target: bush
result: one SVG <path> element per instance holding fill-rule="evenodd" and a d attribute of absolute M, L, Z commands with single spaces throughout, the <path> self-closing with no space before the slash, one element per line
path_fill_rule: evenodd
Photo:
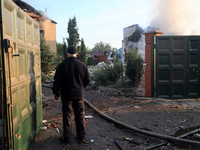
<path fill-rule="evenodd" d="M 116 70 L 114 68 L 107 65 L 105 68 L 98 70 L 94 72 L 95 83 L 96 85 L 111 86 L 114 84 L 112 83 L 116 83 L 119 78 L 119 77 Z"/>
<path fill-rule="evenodd" d="M 120 61 L 116 58 L 113 59 L 114 69 L 117 73 L 117 78 L 119 79 L 122 71 L 121 66 L 121 65 Z"/>
<path fill-rule="evenodd" d="M 87 66 L 91 65 L 95 65 L 95 62 L 93 57 L 88 57 L 87 62 Z"/>
<path fill-rule="evenodd" d="M 142 75 L 143 67 L 142 59 L 140 53 L 139 55 L 135 47 L 133 46 L 132 50 L 129 52 L 127 62 L 125 71 L 126 75 L 133 83 L 134 85 L 137 78 L 137 62 L 138 64 L 138 79 L 140 79 Z"/>
<path fill-rule="evenodd" d="M 103 69 L 99 69 L 101 70 L 94 71 L 94 75 L 95 85 L 100 86 L 100 85 L 107 86 L 107 79 L 108 79 L 107 75 L 106 75 L 104 70 Z"/>
<path fill-rule="evenodd" d="M 108 75 L 108 81 L 107 82 L 109 86 L 112 86 L 113 83 L 116 83 L 119 77 L 117 71 L 112 67 L 107 66 L 105 70 Z"/>

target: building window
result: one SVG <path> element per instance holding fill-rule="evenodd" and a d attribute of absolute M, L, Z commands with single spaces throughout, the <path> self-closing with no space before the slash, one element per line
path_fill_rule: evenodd
<path fill-rule="evenodd" d="M 40 30 L 40 38 L 44 38 L 44 30 Z"/>

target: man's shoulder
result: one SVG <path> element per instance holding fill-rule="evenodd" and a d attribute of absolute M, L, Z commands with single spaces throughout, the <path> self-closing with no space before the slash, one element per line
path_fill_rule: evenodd
<path fill-rule="evenodd" d="M 74 63 L 81 67 L 87 67 L 86 64 L 81 61 L 77 58 L 69 58 L 71 59 L 67 59 L 62 63 L 60 65 L 64 66 L 68 64 Z"/>
<path fill-rule="evenodd" d="M 84 63 L 77 58 L 73 60 L 80 65 L 81 65 L 86 67 L 85 63 Z"/>
<path fill-rule="evenodd" d="M 58 65 L 60 66 L 63 66 L 65 64 L 66 60 L 62 62 Z"/>

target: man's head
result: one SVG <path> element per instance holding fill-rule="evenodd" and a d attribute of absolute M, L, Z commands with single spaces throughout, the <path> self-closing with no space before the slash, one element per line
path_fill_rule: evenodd
<path fill-rule="evenodd" d="M 68 57 L 77 57 L 78 53 L 77 48 L 75 46 L 71 46 L 67 49 L 67 53 Z"/>

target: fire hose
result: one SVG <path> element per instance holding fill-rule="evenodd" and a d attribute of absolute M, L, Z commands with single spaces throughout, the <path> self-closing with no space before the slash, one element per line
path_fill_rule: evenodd
<path fill-rule="evenodd" d="M 141 134 L 153 137 L 160 139 L 166 140 L 172 143 L 180 143 L 185 145 L 196 146 L 200 146 L 200 142 L 196 141 L 189 140 L 185 139 L 181 139 L 181 137 L 174 137 L 160 134 L 147 131 L 139 129 L 135 127 L 130 126 L 121 122 L 110 117 L 102 113 L 97 109 L 90 103 L 85 99 L 84 100 L 85 104 L 93 110 L 100 116 L 105 119 L 113 123 L 114 124 L 130 130 Z M 48 88 L 52 88 L 53 87 L 49 86 L 43 85 Z"/>
<path fill-rule="evenodd" d="M 114 124 L 115 124 L 122 127 L 139 133 L 142 134 L 153 137 L 169 141 L 173 143 L 179 143 L 183 144 L 196 146 L 200 146 L 200 142 L 196 141 L 189 140 L 185 139 L 181 139 L 180 137 L 175 137 L 159 134 L 147 131 L 142 130 L 135 127 L 130 126 L 121 122 L 110 117 L 102 113 L 97 109 L 90 103 L 85 99 L 84 100 L 85 104 L 95 111 L 96 113 L 105 119 L 113 123 Z"/>

